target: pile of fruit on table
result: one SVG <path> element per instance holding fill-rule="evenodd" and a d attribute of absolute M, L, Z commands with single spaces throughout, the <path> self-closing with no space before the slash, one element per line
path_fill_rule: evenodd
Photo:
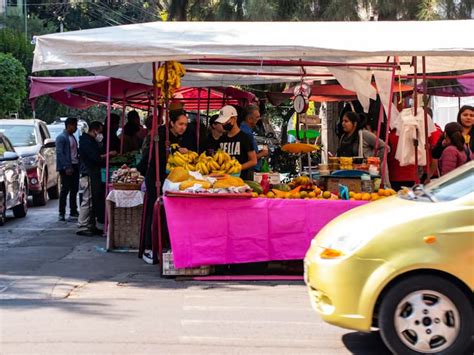
<path fill-rule="evenodd" d="M 323 187 L 317 186 L 308 176 L 299 176 L 291 181 L 289 184 L 274 184 L 271 189 L 265 195 L 262 187 L 257 182 L 247 181 L 244 182 L 253 189 L 252 196 L 255 198 L 271 198 L 294 199 L 315 199 L 340 200 L 339 196 L 328 191 L 324 191 Z M 361 193 L 349 192 L 349 199 L 354 200 L 375 201 L 396 194 L 395 190 L 389 189 L 379 189 L 379 191 L 375 193 Z"/>
<path fill-rule="evenodd" d="M 203 175 L 216 174 L 239 174 L 241 170 L 241 164 L 235 159 L 231 157 L 223 151 L 219 150 L 212 156 L 207 156 L 205 152 L 204 152 L 199 155 L 196 152 L 190 151 L 184 154 L 176 151 L 169 156 L 166 169 L 170 171 L 177 167 L 182 167 L 189 171 L 197 171 Z"/>

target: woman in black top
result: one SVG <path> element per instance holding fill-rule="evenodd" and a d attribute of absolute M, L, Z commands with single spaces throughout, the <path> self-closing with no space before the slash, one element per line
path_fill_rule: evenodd
<path fill-rule="evenodd" d="M 157 189 L 155 147 L 153 147 L 151 160 L 148 166 L 148 160 L 149 150 L 143 152 L 142 159 L 140 163 L 140 171 L 145 177 L 145 181 L 147 192 L 146 207 L 144 245 L 145 251 L 143 258 L 147 263 L 153 263 L 151 254 L 152 244 L 152 225 L 154 204 L 158 197 Z M 188 122 L 188 118 L 184 110 L 178 110 L 174 111 L 170 111 L 169 115 L 170 120 L 169 127 L 169 145 L 176 144 L 181 145 L 183 142 L 183 135 L 186 130 Z M 160 192 L 162 192 L 162 185 L 167 176 L 166 167 L 167 162 L 166 155 L 167 150 L 166 143 L 166 127 L 163 125 L 158 128 L 159 148 L 159 170 Z M 161 216 L 165 246 L 169 247 L 169 239 L 164 211 L 165 210 L 161 209 Z M 179 151 L 185 154 L 188 150 L 185 147 L 180 147 Z"/>

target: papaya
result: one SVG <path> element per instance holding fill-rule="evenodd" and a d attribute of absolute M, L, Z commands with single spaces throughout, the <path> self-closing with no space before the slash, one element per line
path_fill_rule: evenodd
<path fill-rule="evenodd" d="M 189 172 L 185 169 L 183 167 L 179 166 L 172 169 L 170 173 L 167 178 L 172 182 L 176 183 L 185 181 L 189 179 L 190 177 Z"/>
<path fill-rule="evenodd" d="M 188 180 L 180 183 L 180 190 L 185 190 L 190 187 L 195 186 L 193 185 L 198 184 L 202 186 L 202 188 L 207 189 L 211 188 L 211 184 L 207 181 L 201 180 Z"/>
<path fill-rule="evenodd" d="M 292 189 L 286 184 L 275 184 L 274 183 L 273 188 L 278 190 L 281 191 L 288 192 Z"/>
<path fill-rule="evenodd" d="M 245 180 L 244 182 L 251 188 L 253 192 L 255 192 L 259 194 L 263 193 L 263 190 L 260 184 L 254 181 Z"/>
<path fill-rule="evenodd" d="M 283 191 L 276 189 L 272 189 L 272 191 L 274 194 L 276 198 L 286 198 L 286 196 L 288 192 Z"/>

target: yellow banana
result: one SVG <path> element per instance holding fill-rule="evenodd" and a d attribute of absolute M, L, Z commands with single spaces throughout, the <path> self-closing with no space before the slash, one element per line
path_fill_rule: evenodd
<path fill-rule="evenodd" d="M 183 166 L 188 163 L 180 156 L 175 156 L 174 159 L 174 163 L 179 166 Z"/>
<path fill-rule="evenodd" d="M 207 164 L 201 163 L 201 173 L 204 175 L 208 175 L 209 173 L 208 167 L 205 165 Z"/>

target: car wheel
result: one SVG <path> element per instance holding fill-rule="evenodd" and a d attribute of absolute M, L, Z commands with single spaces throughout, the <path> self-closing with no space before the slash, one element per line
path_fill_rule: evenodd
<path fill-rule="evenodd" d="M 5 224 L 6 220 L 6 195 L 4 191 L 0 191 L 0 203 L 2 207 L 2 212 L 0 212 L 0 226 L 2 226 Z"/>
<path fill-rule="evenodd" d="M 469 299 L 455 284 L 441 277 L 430 275 L 420 275 L 407 278 L 390 289 L 382 300 L 379 315 L 379 325 L 382 338 L 391 351 L 396 354 L 462 354 L 470 344 L 473 327 L 473 310 Z"/>
<path fill-rule="evenodd" d="M 54 186 L 48 189 L 48 195 L 49 199 L 58 199 L 60 194 L 60 178 L 58 174 L 57 182 L 58 183 Z"/>
<path fill-rule="evenodd" d="M 42 206 L 46 205 L 47 200 L 48 196 L 47 185 L 47 178 L 43 179 L 42 188 L 40 192 L 36 194 L 33 194 L 33 205 L 36 206 Z"/>
<path fill-rule="evenodd" d="M 21 204 L 14 207 L 13 208 L 12 210 L 15 217 L 16 218 L 22 218 L 26 216 L 27 215 L 28 207 L 28 194 L 26 193 L 23 194 L 22 202 Z"/>

